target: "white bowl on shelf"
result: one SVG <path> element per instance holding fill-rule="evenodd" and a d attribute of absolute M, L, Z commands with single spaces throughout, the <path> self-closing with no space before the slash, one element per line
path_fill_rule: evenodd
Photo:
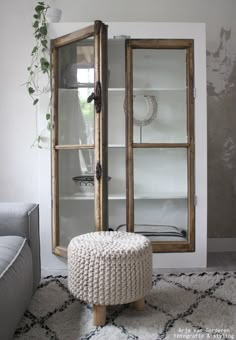
<path fill-rule="evenodd" d="M 94 175 L 92 174 L 88 174 L 84 175 L 76 176 L 72 178 L 73 180 L 76 184 L 79 189 L 79 193 L 86 195 L 90 195 L 94 194 Z"/>
<path fill-rule="evenodd" d="M 72 178 L 74 182 L 75 182 L 79 189 L 79 193 L 80 193 L 84 195 L 94 195 L 94 174 L 88 174 L 84 175 L 76 176 Z M 108 177 L 108 182 L 111 178 L 112 177 Z"/>

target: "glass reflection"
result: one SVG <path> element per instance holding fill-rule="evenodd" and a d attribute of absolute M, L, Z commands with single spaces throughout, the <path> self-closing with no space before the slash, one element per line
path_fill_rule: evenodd
<path fill-rule="evenodd" d="M 153 143 L 157 142 L 168 143 L 180 143 L 187 142 L 187 123 L 186 68 L 186 49 L 169 50 L 165 49 L 161 50 L 155 49 L 134 49 L 133 54 L 133 113 L 134 143 Z"/>
<path fill-rule="evenodd" d="M 187 150 L 184 148 L 166 148 L 150 149 L 147 148 L 143 149 L 134 149 L 134 231 L 145 235 L 153 241 L 181 241 L 186 240 L 188 225 L 188 208 L 187 189 L 188 185 L 187 178 Z"/>
<path fill-rule="evenodd" d="M 58 79 L 59 83 L 58 96 L 58 144 L 65 144 L 69 145 L 78 144 L 94 144 L 94 103 L 87 103 L 87 99 L 93 90 L 94 84 L 94 53 L 93 38 L 89 38 L 75 43 L 69 44 L 58 49 Z"/>

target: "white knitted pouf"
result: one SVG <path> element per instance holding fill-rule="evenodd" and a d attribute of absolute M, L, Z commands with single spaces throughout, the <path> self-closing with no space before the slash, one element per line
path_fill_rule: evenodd
<path fill-rule="evenodd" d="M 142 299 L 150 290 L 152 286 L 152 251 L 151 242 L 144 236 L 126 232 L 100 231 L 102 232 L 94 232 L 86 234 L 73 238 L 70 243 L 68 249 L 68 283 L 69 289 L 73 295 L 83 301 L 96 305 L 105 306 L 109 305 L 124 304 Z"/>

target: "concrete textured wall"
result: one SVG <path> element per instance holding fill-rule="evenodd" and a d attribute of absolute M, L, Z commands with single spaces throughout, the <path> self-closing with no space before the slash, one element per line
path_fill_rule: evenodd
<path fill-rule="evenodd" d="M 209 237 L 236 237 L 236 138 L 236 116 L 235 112 L 236 102 L 236 38 L 232 28 L 226 29 L 222 26 L 218 39 L 218 43 L 215 49 L 208 49 L 207 54 L 208 86 L 208 233 Z"/>

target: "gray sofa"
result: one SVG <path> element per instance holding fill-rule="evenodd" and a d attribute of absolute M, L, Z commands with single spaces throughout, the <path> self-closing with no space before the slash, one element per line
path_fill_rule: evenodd
<path fill-rule="evenodd" d="M 40 253 L 39 230 L 39 208 L 37 204 L 13 203 L 0 203 L 0 340 L 7 340 L 12 339 L 14 332 L 28 305 L 33 294 L 38 286 L 40 279 Z"/>

